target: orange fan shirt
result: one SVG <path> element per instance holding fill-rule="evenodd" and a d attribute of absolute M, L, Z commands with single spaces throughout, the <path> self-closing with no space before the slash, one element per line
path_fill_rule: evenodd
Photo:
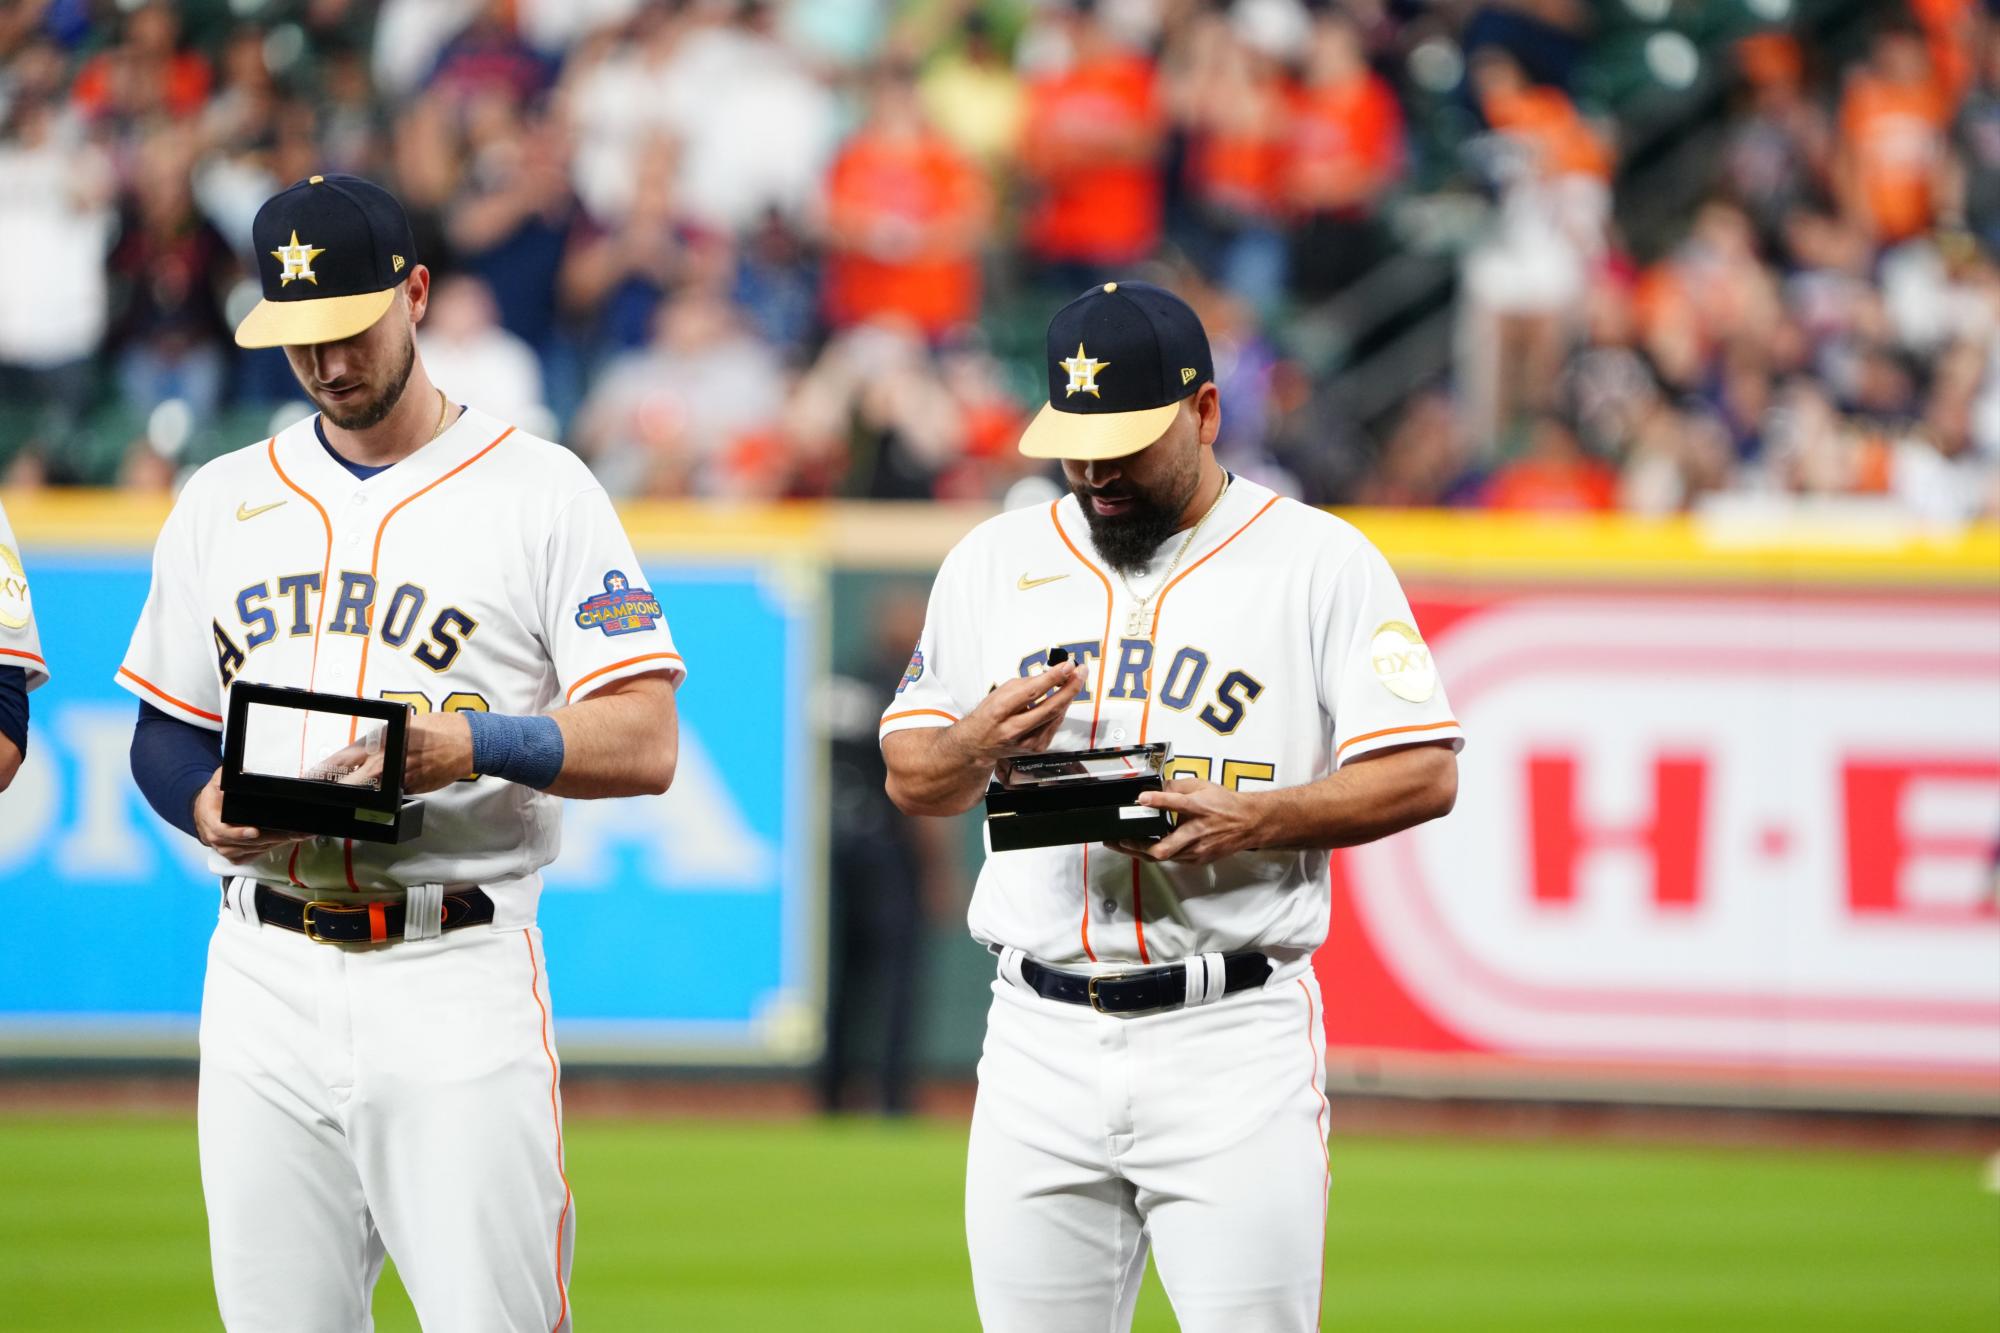
<path fill-rule="evenodd" d="M 1158 135 L 1162 121 L 1153 66 L 1140 56 L 1121 54 L 1090 62 L 1030 84 L 1028 118 L 1021 146 L 1022 166 L 1037 192 L 1024 231 L 1031 250 L 1042 259 L 1110 263 L 1126 262 L 1150 254 L 1159 243 L 1162 221 L 1162 187 L 1157 153 L 1136 159 L 1112 151 L 1108 140 Z"/>
<path fill-rule="evenodd" d="M 1925 31 L 1926 43 L 1936 82 L 1944 101 L 1955 104 L 1961 98 L 1975 76 L 1974 62 L 1977 49 L 1976 40 L 1969 40 L 1978 29 L 1977 0 L 1907 0 L 1910 13 Z"/>
<path fill-rule="evenodd" d="M 1500 510 L 1552 512 L 1601 511 L 1615 508 L 1617 478 L 1607 465 L 1590 458 L 1561 461 L 1529 457 L 1505 465 L 1490 480 L 1484 498 L 1487 507 Z"/>
<path fill-rule="evenodd" d="M 1196 197 L 1209 204 L 1251 217 L 1275 218 L 1285 210 L 1285 170 L 1288 162 L 1292 93 L 1283 83 L 1275 80 L 1254 91 L 1261 104 L 1260 124 L 1197 132 L 1189 146 L 1188 181 Z"/>
<path fill-rule="evenodd" d="M 1863 75 L 1851 83 L 1841 108 L 1841 132 L 1851 151 L 1863 200 L 1879 238 L 1889 244 L 1926 230 L 1932 218 L 1934 173 L 1944 149 L 1943 131 L 1951 110 L 1947 101 L 1935 87 L 1894 85 Z"/>
<path fill-rule="evenodd" d="M 1400 169 L 1403 155 L 1403 122 L 1399 104 L 1386 82 L 1373 73 L 1342 83 L 1308 87 L 1297 97 L 1292 147 L 1287 165 L 1287 193 L 1294 206 L 1308 213 L 1364 205 L 1387 185 Z"/>
<path fill-rule="evenodd" d="M 1489 97 L 1482 108 L 1493 129 L 1528 140 L 1537 148 L 1546 172 L 1551 175 L 1587 175 L 1608 180 L 1611 174 L 1611 156 L 1603 143 L 1583 120 L 1567 96 L 1556 88 L 1538 86 L 1520 92 Z"/>
<path fill-rule="evenodd" d="M 985 184 L 975 165 L 940 134 L 928 133 L 913 141 L 874 135 L 864 129 L 839 153 L 827 181 L 827 206 L 837 234 L 903 225 L 920 233 L 959 226 L 967 237 L 985 206 Z M 935 240 L 918 245 L 907 257 L 873 254 L 858 248 L 835 248 L 826 265 L 824 297 L 827 316 L 838 327 L 884 316 L 908 318 L 934 337 L 976 318 L 981 296 L 976 246 L 969 243 L 939 245 Z"/>
<path fill-rule="evenodd" d="M 165 111 L 176 118 L 188 118 L 199 114 L 209 98 L 212 82 L 210 69 L 205 59 L 197 52 L 184 51 L 173 54 L 162 66 L 160 92 Z M 115 74 L 113 57 L 108 53 L 100 53 L 88 60 L 79 72 L 70 90 L 71 99 L 86 115 L 94 119 L 113 110 Z"/>

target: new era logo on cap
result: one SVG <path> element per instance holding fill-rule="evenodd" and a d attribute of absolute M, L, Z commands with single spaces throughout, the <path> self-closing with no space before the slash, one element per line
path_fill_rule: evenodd
<path fill-rule="evenodd" d="M 398 200 L 373 182 L 349 175 L 316 175 L 299 182 L 266 201 L 253 221 L 253 240 L 264 297 L 237 328 L 235 341 L 246 347 L 313 344 L 340 340 L 364 332 L 391 306 L 395 288 L 406 278 L 415 250 L 409 222 Z"/>
<path fill-rule="evenodd" d="M 1020 452 L 1033 458 L 1114 459 L 1144 449 L 1164 432 L 1184 399 L 1214 378 L 1207 336 L 1193 310 L 1175 294 L 1146 282 L 1110 282 L 1091 289 L 1058 311 L 1048 326 L 1049 400 L 1022 437 Z"/>

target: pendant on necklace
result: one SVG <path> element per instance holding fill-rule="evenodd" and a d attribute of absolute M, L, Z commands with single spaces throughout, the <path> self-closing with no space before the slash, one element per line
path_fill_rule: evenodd
<path fill-rule="evenodd" d="M 1126 637 L 1141 638 L 1149 638 L 1146 623 L 1146 611 L 1144 607 L 1134 608 L 1129 614 L 1125 626 Z"/>

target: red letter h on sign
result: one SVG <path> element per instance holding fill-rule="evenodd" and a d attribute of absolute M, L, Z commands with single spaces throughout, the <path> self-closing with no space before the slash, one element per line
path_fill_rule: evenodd
<path fill-rule="evenodd" d="M 1706 761 L 1696 756 L 1660 756 L 1654 763 L 1654 811 L 1651 821 L 1628 827 L 1597 828 L 1584 825 L 1576 805 L 1576 760 L 1571 754 L 1533 754 L 1527 763 L 1533 895 L 1538 904 L 1569 904 L 1575 900 L 1578 862 L 1585 854 L 1604 849 L 1636 849 L 1649 853 L 1653 861 L 1653 900 L 1658 907 L 1686 910 L 1697 904 L 1701 858 Z"/>

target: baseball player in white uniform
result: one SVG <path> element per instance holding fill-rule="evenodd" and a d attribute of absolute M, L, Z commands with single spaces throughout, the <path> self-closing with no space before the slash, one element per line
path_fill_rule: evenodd
<path fill-rule="evenodd" d="M 1224 472 L 1211 453 L 1221 419 L 1207 340 L 1195 314 L 1170 292 L 1140 283 L 1106 283 L 1061 309 L 1049 327 L 1050 402 L 1021 440 L 1025 455 L 1061 459 L 1072 493 L 1052 505 L 1007 513 L 978 526 L 947 557 L 934 584 L 925 631 L 881 726 L 891 796 L 909 814 L 954 815 L 977 804 L 1000 755 L 1168 741 L 1174 753 L 1167 790 L 1142 799 L 1176 813 L 1178 826 L 1159 841 L 1023 850 L 987 856 L 969 912 L 971 933 L 999 955 L 967 1162 L 966 1221 L 977 1305 L 986 1329 L 1039 1333 L 1127 1328 L 1150 1247 L 1183 1329 L 1223 1333 L 1318 1327 L 1328 1168 L 1322 1007 L 1309 958 L 1329 930 L 1328 853 L 1444 815 L 1453 806 L 1460 734 L 1402 592 L 1383 556 L 1351 525 Z"/>
<path fill-rule="evenodd" d="M 541 870 L 557 853 L 561 796 L 604 797 L 665 791 L 675 771 L 680 658 L 607 495 L 569 451 L 446 399 L 429 381 L 412 341 L 430 291 L 401 206 L 381 188 L 350 176 L 313 176 L 268 200 L 253 223 L 265 297 L 236 331 L 243 346 L 282 346 L 319 415 L 205 466 L 186 484 L 158 540 L 150 595 L 117 679 L 143 701 L 133 769 L 158 811 L 205 842 L 224 889 L 202 1003 L 199 1141 L 216 1288 L 223 1321 L 232 1332 L 351 1333 L 372 1327 L 369 1301 L 387 1249 L 429 1333 L 567 1330 L 575 1211 L 564 1172 L 559 1084 L 545 958 L 535 922 Z M 412 711 L 405 790 L 428 793 L 422 836 L 391 846 L 223 823 L 214 748 L 232 684 L 246 680 L 406 703 Z"/>
<path fill-rule="evenodd" d="M 4 508 L 0 508 L 0 792 L 10 786 L 24 759 L 28 742 L 28 694 L 47 681 L 50 673 L 39 642 L 25 566 Z"/>

